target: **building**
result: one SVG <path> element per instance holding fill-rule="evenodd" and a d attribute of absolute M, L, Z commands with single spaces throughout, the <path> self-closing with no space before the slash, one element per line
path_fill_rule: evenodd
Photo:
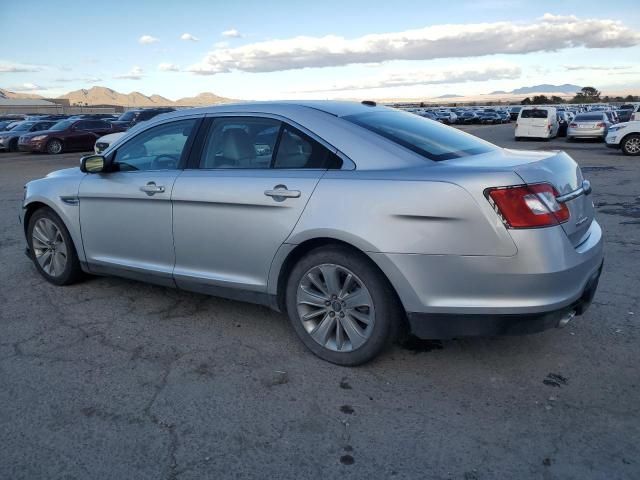
<path fill-rule="evenodd" d="M 0 98 L 0 114 L 64 114 L 99 113 L 114 113 L 118 110 L 112 106 L 70 106 L 68 99 L 28 99 Z"/>

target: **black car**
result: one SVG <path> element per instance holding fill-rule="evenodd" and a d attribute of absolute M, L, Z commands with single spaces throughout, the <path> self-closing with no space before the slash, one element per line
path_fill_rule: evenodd
<path fill-rule="evenodd" d="M 156 116 L 157 115 L 174 111 L 176 109 L 169 107 L 162 108 L 154 108 L 130 110 L 124 113 L 116 120 L 111 122 L 115 126 L 122 128 L 129 128 L 140 122 L 148 120 Z"/>
<path fill-rule="evenodd" d="M 521 106 L 512 106 L 509 111 L 510 119 L 516 121 L 518 118 L 519 113 L 522 108 Z"/>
<path fill-rule="evenodd" d="M 480 123 L 485 124 L 497 124 L 502 123 L 502 119 L 498 113 L 496 112 L 485 112 L 487 111 L 478 114 L 480 122 Z"/>
<path fill-rule="evenodd" d="M 29 133 L 47 130 L 57 122 L 52 120 L 46 120 L 44 121 L 23 121 L 12 129 L 8 131 L 0 132 L 0 150 L 18 151 L 18 140 L 20 136 Z"/>
<path fill-rule="evenodd" d="M 479 117 L 475 112 L 467 111 L 468 112 L 463 112 L 459 117 L 459 122 L 465 124 L 471 124 L 480 123 L 480 119 Z"/>

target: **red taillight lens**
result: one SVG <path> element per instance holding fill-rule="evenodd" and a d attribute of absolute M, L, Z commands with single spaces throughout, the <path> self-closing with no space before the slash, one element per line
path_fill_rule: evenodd
<path fill-rule="evenodd" d="M 596 125 L 599 128 L 601 128 L 605 126 L 605 123 L 603 122 L 601 122 Z"/>
<path fill-rule="evenodd" d="M 575 128 L 579 127 L 578 126 L 576 123 L 572 123 L 571 122 L 570 127 Z"/>
<path fill-rule="evenodd" d="M 566 205 L 557 202 L 558 191 L 550 184 L 540 184 L 492 188 L 486 190 L 485 194 L 502 218 L 508 228 L 530 228 L 550 226 L 565 222 L 569 219 L 570 213 Z"/>

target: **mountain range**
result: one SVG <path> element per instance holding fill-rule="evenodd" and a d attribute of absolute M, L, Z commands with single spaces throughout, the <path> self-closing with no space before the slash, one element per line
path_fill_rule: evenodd
<path fill-rule="evenodd" d="M 148 96 L 138 92 L 133 92 L 126 94 L 121 93 L 109 88 L 96 86 L 89 89 L 82 89 L 70 92 L 54 99 L 67 99 L 71 105 L 81 105 L 85 106 L 102 105 L 107 105 L 133 107 L 176 106 L 204 106 L 208 105 L 233 102 L 234 100 L 216 95 L 209 92 L 202 93 L 193 97 L 186 97 L 178 99 L 174 101 L 156 94 Z M 8 90 L 0 89 L 0 98 L 19 99 L 43 99 L 44 97 L 38 95 L 14 92 Z"/>
<path fill-rule="evenodd" d="M 526 94 L 526 95 L 535 93 L 538 94 L 550 93 L 555 94 L 559 93 L 564 94 L 574 94 L 582 89 L 580 86 L 571 84 L 554 85 L 550 84 L 541 84 L 528 87 L 522 87 L 509 91 L 494 91 L 490 93 L 490 95 L 505 94 Z"/>

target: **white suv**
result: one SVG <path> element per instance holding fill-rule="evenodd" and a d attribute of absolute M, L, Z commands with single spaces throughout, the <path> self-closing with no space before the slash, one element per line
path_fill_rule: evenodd
<path fill-rule="evenodd" d="M 629 155 L 636 156 L 640 155 L 640 121 L 632 121 L 630 122 L 625 122 L 610 126 L 605 141 L 607 147 L 621 149 L 624 154 Z"/>

